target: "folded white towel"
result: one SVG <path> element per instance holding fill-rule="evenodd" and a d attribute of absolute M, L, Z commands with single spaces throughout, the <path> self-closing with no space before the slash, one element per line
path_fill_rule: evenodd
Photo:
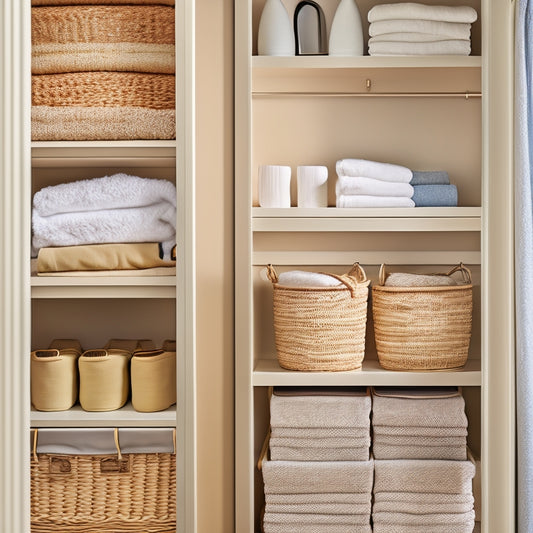
<path fill-rule="evenodd" d="M 374 466 L 374 460 L 365 461 L 340 461 L 336 462 L 306 461 L 264 461 L 262 467 L 265 494 L 273 493 L 277 494 L 326 493 L 370 493 L 372 489 Z"/>
<path fill-rule="evenodd" d="M 417 502 L 387 501 L 374 502 L 373 507 L 373 512 L 377 513 L 382 512 L 409 513 L 415 515 L 430 515 L 433 513 L 451 513 L 456 514 L 470 512 L 473 508 L 473 499 L 472 501 L 460 503 L 446 503 L 442 504 Z"/>
<path fill-rule="evenodd" d="M 339 208 L 367 208 L 374 207 L 378 208 L 399 207 L 415 207 L 414 201 L 407 197 L 393 196 L 381 196 L 359 195 L 339 195 L 336 200 L 336 206 Z"/>
<path fill-rule="evenodd" d="M 369 500 L 368 502 L 363 504 L 345 503 L 317 503 L 301 504 L 279 503 L 267 503 L 265 507 L 265 513 L 271 513 L 316 514 L 339 515 L 357 514 L 362 515 L 364 514 L 370 516 L 371 510 L 371 504 Z"/>
<path fill-rule="evenodd" d="M 471 24 L 467 23 L 455 23 L 431 20 L 413 19 L 403 19 L 401 20 L 395 19 L 393 20 L 384 20 L 371 23 L 369 27 L 369 33 L 370 37 L 374 37 L 389 34 L 400 34 L 411 33 L 442 36 L 451 39 L 461 39 L 466 40 L 470 39 L 471 31 Z"/>
<path fill-rule="evenodd" d="M 338 448 L 295 447 L 283 446 L 274 446 L 270 445 L 270 456 L 272 460 L 291 461 L 365 461 L 369 460 L 369 446 Z"/>
<path fill-rule="evenodd" d="M 305 524 L 305 526 L 298 524 L 275 524 L 267 522 L 263 524 L 263 529 L 264 533 L 347 533 L 374 533 L 370 525 L 351 525 L 325 524 Z M 425 533 L 431 533 L 429 530 Z"/>
<path fill-rule="evenodd" d="M 371 505 L 371 492 L 365 493 L 303 493 L 283 494 L 269 493 L 265 494 L 265 500 L 266 504 L 318 504 L 336 504 Z"/>
<path fill-rule="evenodd" d="M 474 510 L 463 513 L 444 513 L 436 511 L 430 514 L 415 514 L 395 512 L 373 512 L 373 520 L 382 524 L 399 525 L 425 526 L 461 524 L 471 524 L 472 530 L 474 526 Z"/>
<path fill-rule="evenodd" d="M 349 158 L 336 161 L 336 171 L 338 176 L 361 176 L 391 182 L 409 183 L 413 175 L 411 170 L 403 166 L 393 164 L 361 159 L 351 159 Z"/>
<path fill-rule="evenodd" d="M 335 437 L 315 438 L 312 437 L 308 438 L 303 437 L 299 438 L 279 437 L 271 436 L 270 441 L 270 446 L 289 446 L 301 448 L 344 448 L 370 446 L 370 431 L 368 427 L 366 431 L 366 435 L 362 437 L 352 438 Z"/>
<path fill-rule="evenodd" d="M 336 183 L 336 193 L 337 197 L 341 195 L 368 195 L 373 196 L 404 197 L 411 198 L 414 192 L 414 187 L 407 183 L 393 182 L 389 182 L 372 178 L 347 176 L 339 176 Z"/>
<path fill-rule="evenodd" d="M 372 422 L 373 426 L 419 427 L 462 428 L 467 428 L 468 423 L 466 415 L 464 398 L 460 395 L 448 398 L 422 398 L 418 399 L 391 397 L 373 394 L 373 413 Z"/>
<path fill-rule="evenodd" d="M 271 431 L 271 438 L 279 437 L 283 437 L 295 439 L 305 438 L 306 439 L 313 438 L 317 439 L 324 438 L 352 438 L 357 441 L 361 438 L 367 438 L 368 428 L 366 427 L 361 428 L 351 427 L 342 428 L 336 427 L 316 427 L 306 428 L 302 427 L 298 428 L 272 426 Z"/>
<path fill-rule="evenodd" d="M 446 40 L 430 42 L 404 42 L 400 41 L 378 42 L 369 43 L 369 55 L 374 56 L 403 55 L 455 55 L 468 56 L 471 52 L 471 44 L 469 40 L 460 40 Z"/>
<path fill-rule="evenodd" d="M 281 524 L 298 524 L 302 526 L 304 532 L 306 524 L 313 525 L 363 525 L 370 522 L 370 513 L 360 514 L 304 514 L 282 513 L 269 513 L 265 512 L 263 519 L 264 523 Z"/>
<path fill-rule="evenodd" d="M 34 195 L 32 218 L 33 237 L 32 244 L 32 255 L 37 255 L 40 248 L 46 247 L 109 243 L 148 242 L 162 242 L 165 258 L 170 258 L 171 249 L 175 244 L 176 204 L 176 187 L 169 181 L 142 178 L 120 174 L 111 176 L 79 181 L 46 187 Z"/>
<path fill-rule="evenodd" d="M 374 492 L 389 491 L 397 491 L 416 492 L 427 494 L 434 492 L 457 494 L 472 494 L 472 481 L 475 471 L 475 466 L 471 461 L 439 460 L 426 460 L 407 459 L 403 460 L 375 460 Z"/>
<path fill-rule="evenodd" d="M 372 23 L 380 20 L 403 19 L 414 19 L 431 20 L 461 23 L 474 23 L 477 19 L 477 14 L 476 10 L 468 6 L 454 6 L 426 5 L 418 3 L 405 2 L 394 4 L 382 4 L 374 6 L 368 13 L 368 21 Z"/>
<path fill-rule="evenodd" d="M 285 272 L 283 272 L 278 275 L 278 284 L 287 287 L 333 287 L 341 284 L 339 280 L 327 274 L 296 270 Z"/>
<path fill-rule="evenodd" d="M 270 401 L 271 426 L 276 427 L 305 428 L 312 427 L 324 428 L 333 426 L 347 428 L 361 427 L 362 428 L 370 428 L 370 418 L 371 400 L 370 395 L 356 396 L 279 396 L 274 393 Z"/>
<path fill-rule="evenodd" d="M 368 40 L 368 44 L 372 45 L 375 43 L 398 42 L 413 43 L 428 43 L 453 40 L 449 36 L 425 33 L 407 32 L 401 33 L 388 33 L 373 37 Z"/>

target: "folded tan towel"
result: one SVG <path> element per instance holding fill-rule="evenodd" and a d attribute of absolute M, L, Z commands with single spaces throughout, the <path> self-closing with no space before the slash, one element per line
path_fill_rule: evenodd
<path fill-rule="evenodd" d="M 265 494 L 271 493 L 280 494 L 313 493 L 368 493 L 372 491 L 373 473 L 373 460 L 367 461 L 310 462 L 300 461 L 264 461 L 262 466 Z"/>
<path fill-rule="evenodd" d="M 369 395 L 357 396 L 279 396 L 274 393 L 271 398 L 270 404 L 271 426 L 276 427 L 303 428 L 315 427 L 320 428 L 338 427 L 347 428 L 359 427 L 364 428 L 369 427 L 370 419 L 371 399 Z"/>
<path fill-rule="evenodd" d="M 38 273 L 47 272 L 57 272 L 83 270 L 87 271 L 98 270 L 125 270 L 175 266 L 175 261 L 161 259 L 162 252 L 158 243 L 117 243 L 113 244 L 86 245 L 59 247 L 46 247 L 39 250 L 37 261 L 37 269 Z"/>
<path fill-rule="evenodd" d="M 424 398 L 416 399 L 392 397 L 388 397 L 373 393 L 373 404 L 372 409 L 373 413 L 372 422 L 373 426 L 414 427 L 466 428 L 468 424 L 465 412 L 465 405 L 463 397 L 459 395 L 455 397 L 434 399 L 435 398 Z"/>
<path fill-rule="evenodd" d="M 31 124 L 32 140 L 127 140 L 176 139 L 176 115 L 174 109 L 152 109 L 136 107 L 63 107 L 33 106 L 31 110 Z"/>
<path fill-rule="evenodd" d="M 398 525 L 384 524 L 380 522 L 374 522 L 372 532 L 375 533 L 472 533 L 473 526 L 469 523 L 465 524 L 457 524 L 435 525 L 430 526 L 426 525 L 419 526 L 407 525 Z"/>
<path fill-rule="evenodd" d="M 370 501 L 365 504 L 332 503 L 290 504 L 274 504 L 266 503 L 265 510 L 266 513 L 316 514 L 331 515 L 349 515 L 354 514 L 370 516 L 372 506 Z"/>
<path fill-rule="evenodd" d="M 465 443 L 463 446 L 433 446 L 429 447 L 419 446 L 399 446 L 383 444 L 374 442 L 372 449 L 375 459 L 431 459 L 454 460 L 463 461 L 467 459 L 467 448 Z"/>
<path fill-rule="evenodd" d="M 304 428 L 278 427 L 271 427 L 271 438 L 276 438 L 281 437 L 298 439 L 303 438 L 307 439 L 312 438 L 352 438 L 357 439 L 366 437 L 369 431 L 369 427 L 355 428 L 343 428 L 321 427 Z"/>
<path fill-rule="evenodd" d="M 466 493 L 462 494 L 428 493 L 429 494 L 410 492 L 374 492 L 373 496 L 375 503 L 388 503 L 390 502 L 403 504 L 422 505 L 428 504 L 436 507 L 451 505 L 456 505 L 461 506 L 466 505 L 470 511 L 475 499 L 472 494 Z"/>
<path fill-rule="evenodd" d="M 269 522 L 263 524 L 264 528 L 264 533 L 344 533 L 372 533 L 372 529 L 370 525 L 329 525 L 307 524 L 303 526 L 299 524 L 289 524 L 267 523 Z"/>
<path fill-rule="evenodd" d="M 474 526 L 474 510 L 463 513 L 445 513 L 435 512 L 428 514 L 415 514 L 395 512 L 373 512 L 373 521 L 381 524 L 423 526 L 443 525 L 462 524 L 469 524 L 472 530 Z"/>
<path fill-rule="evenodd" d="M 72 73 L 32 75 L 32 106 L 93 107 L 138 107 L 152 109 L 164 109 L 173 110 L 175 106 L 175 75 L 126 72 L 78 72 Z"/>
<path fill-rule="evenodd" d="M 270 445 L 270 456 L 272 460 L 293 461 L 369 461 L 369 446 L 341 448 L 312 448 L 300 447 L 274 446 Z"/>
<path fill-rule="evenodd" d="M 386 445 L 401 446 L 415 446 L 419 447 L 446 446 L 466 446 L 466 436 L 437 436 L 433 437 L 427 436 L 413 436 L 391 435 L 385 435 L 375 432 L 373 442 Z"/>
<path fill-rule="evenodd" d="M 313 525 L 364 525 L 370 522 L 370 513 L 358 514 L 305 514 L 283 513 L 269 513 L 265 512 L 263 519 L 264 523 L 293 524 L 298 524 L 305 528 L 306 524 Z"/>
<path fill-rule="evenodd" d="M 393 436 L 416 437 L 465 437 L 468 435 L 468 431 L 466 427 L 433 427 L 427 426 L 423 427 L 409 426 L 404 427 L 398 426 L 381 426 L 373 425 L 372 431 L 374 435 L 386 435 Z"/>
<path fill-rule="evenodd" d="M 278 504 L 335 504 L 371 505 L 371 495 L 369 491 L 362 493 L 299 493 L 287 494 L 265 493 L 265 503 Z"/>
<path fill-rule="evenodd" d="M 472 482 L 475 472 L 475 464 L 471 461 L 425 460 L 406 459 L 408 460 L 375 460 L 374 492 L 393 491 L 417 492 L 427 494 L 434 492 L 456 494 L 472 494 Z"/>
<path fill-rule="evenodd" d="M 374 502 L 372 508 L 374 513 L 408 513 L 414 515 L 431 515 L 434 513 L 444 514 L 445 513 L 456 514 L 472 512 L 473 502 L 440 504 L 432 503 L 423 503 L 419 502 L 415 503 L 410 503 L 398 501 L 384 501 L 380 502 Z"/>
<path fill-rule="evenodd" d="M 271 437 L 270 440 L 270 446 L 283 446 L 315 448 L 339 448 L 362 447 L 370 447 L 370 435 L 368 431 L 368 434 L 362 437 L 348 438 L 341 437 L 307 438 Z"/>

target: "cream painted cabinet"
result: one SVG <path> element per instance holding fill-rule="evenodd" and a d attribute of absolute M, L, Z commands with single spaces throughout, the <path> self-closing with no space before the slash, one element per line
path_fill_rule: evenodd
<path fill-rule="evenodd" d="M 512 259 L 512 1 L 458 0 L 454 5 L 472 5 L 479 15 L 472 28 L 472 56 L 369 57 L 270 57 L 257 55 L 257 33 L 264 0 L 236 0 L 235 5 L 235 84 L 236 368 L 236 532 L 251 533 L 259 531 L 263 494 L 262 479 L 256 465 L 269 423 L 267 389 L 272 386 L 313 386 L 385 385 L 394 386 L 455 385 L 463 387 L 469 421 L 469 446 L 482 462 L 482 532 L 514 531 L 514 465 Z M 276 359 L 272 318 L 272 289 L 261 273 L 270 262 L 280 271 L 296 268 L 343 273 L 355 261 L 361 262 L 372 281 L 377 281 L 380 262 L 409 271 L 440 272 L 461 261 L 472 269 L 474 289 L 473 332 L 468 361 L 463 370 L 439 372 L 395 372 L 383 370 L 377 362 L 371 320 L 368 325 L 365 358 L 361 371 L 333 373 L 283 371 Z M 414 169 L 447 170 L 460 191 L 458 208 L 335 209 L 335 162 L 345 156 L 397 163 Z M 258 166 L 264 164 L 290 165 L 292 172 L 292 208 L 278 209 L 258 208 Z M 296 168 L 300 165 L 327 165 L 329 172 L 329 207 L 316 209 L 296 208 Z M 325 0 L 321 2 L 329 31 L 338 0 Z M 363 21 L 376 0 L 357 0 Z M 297 1 L 283 0 L 291 17 Z M 366 42 L 369 23 L 363 24 Z"/>
<path fill-rule="evenodd" d="M 175 427 L 177 460 L 177 532 L 184 533 L 196 532 L 195 316 L 194 145 L 194 0 L 176 0 L 176 141 L 31 141 L 30 107 L 31 103 L 31 71 L 30 2 L 4 2 L 1 8 L 2 31 L 2 105 L 1 258 L 1 306 L 1 423 L 2 477 L 0 505 L 1 532 L 30 533 L 29 463 L 30 459 L 29 428 L 58 427 Z M 31 208 L 33 194 L 44 186 L 85 178 L 107 176 L 117 171 L 149 178 L 163 178 L 175 183 L 177 191 L 177 276 L 79 277 L 37 277 L 30 266 Z M 138 413 L 128 404 L 119 410 L 101 413 L 85 412 L 78 405 L 68 411 L 42 412 L 30 408 L 30 350 L 46 347 L 53 338 L 77 338 L 85 349 L 101 347 L 109 338 L 150 338 L 159 346 L 166 339 L 177 339 L 177 405 L 157 413 Z"/>

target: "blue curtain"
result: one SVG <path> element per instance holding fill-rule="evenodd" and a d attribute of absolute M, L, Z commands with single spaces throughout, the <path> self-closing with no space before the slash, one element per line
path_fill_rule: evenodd
<path fill-rule="evenodd" d="M 533 533 L 533 202 L 532 198 L 533 148 L 533 0 L 517 0 L 515 36 L 515 213 L 515 265 L 516 301 L 517 435 L 518 533 Z"/>

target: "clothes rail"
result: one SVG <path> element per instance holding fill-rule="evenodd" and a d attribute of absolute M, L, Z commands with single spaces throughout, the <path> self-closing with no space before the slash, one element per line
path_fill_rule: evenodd
<path fill-rule="evenodd" d="M 254 91 L 251 96 L 258 97 L 281 96 L 289 96 L 302 97 L 306 96 L 313 97 L 369 97 L 402 98 L 404 97 L 413 98 L 419 98 L 423 97 L 432 98 L 464 98 L 467 100 L 471 98 L 479 98 L 483 95 L 479 92 L 388 92 L 325 92 L 303 91 Z"/>

